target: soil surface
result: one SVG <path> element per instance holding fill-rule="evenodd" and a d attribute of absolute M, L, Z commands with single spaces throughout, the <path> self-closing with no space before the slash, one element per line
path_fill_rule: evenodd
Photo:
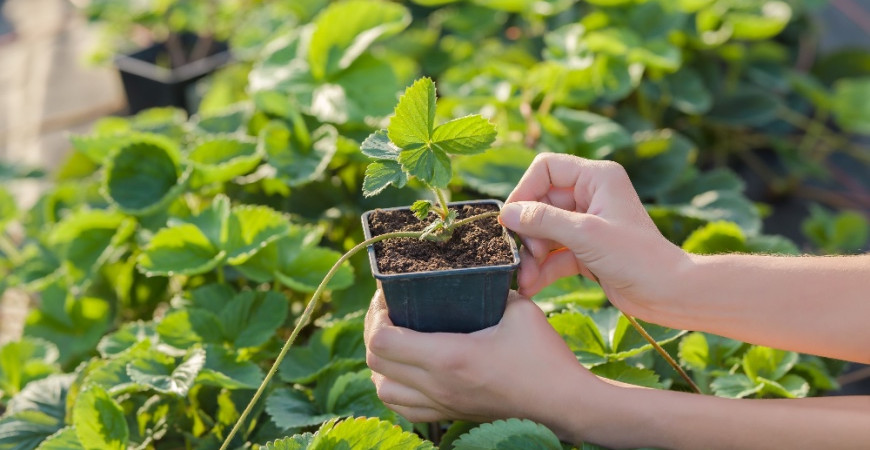
<path fill-rule="evenodd" d="M 389 274 L 439 270 L 492 265 L 504 265 L 513 263 L 513 254 L 509 242 L 505 239 L 503 229 L 494 216 L 461 226 L 454 230 L 452 238 L 445 242 L 436 242 L 409 238 L 389 239 L 375 244 L 375 251 L 379 272 Z M 430 212 L 430 219 L 421 222 L 408 210 L 374 210 L 369 217 L 371 233 L 375 236 L 394 231 L 421 231 L 436 215 Z M 464 205 L 452 208 L 457 210 L 458 220 L 486 212 L 499 210 L 497 205 Z"/>

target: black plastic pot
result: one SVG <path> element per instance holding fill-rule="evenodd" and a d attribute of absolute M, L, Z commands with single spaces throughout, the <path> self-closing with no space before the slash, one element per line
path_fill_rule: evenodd
<path fill-rule="evenodd" d="M 379 271 L 373 245 L 368 248 L 369 259 L 373 276 L 380 281 L 388 308 L 390 318 L 395 325 L 426 332 L 457 332 L 466 333 L 480 330 L 497 324 L 503 315 L 512 279 L 519 264 L 519 254 L 516 244 L 504 229 L 504 237 L 510 244 L 513 254 L 513 263 L 506 265 L 484 266 L 445 270 L 396 274 L 384 274 Z M 501 208 L 503 203 L 495 200 L 474 201 L 450 203 L 450 207 L 468 204 L 494 204 Z M 369 225 L 370 210 L 362 215 L 362 224 L 366 239 L 372 237 Z M 388 210 L 409 209 L 405 208 L 388 208 Z"/>
<path fill-rule="evenodd" d="M 227 63 L 232 58 L 225 43 L 216 42 L 206 57 L 172 69 L 157 65 L 158 58 L 164 58 L 167 53 L 166 44 L 156 44 L 132 54 L 116 56 L 114 62 L 120 72 L 128 103 L 128 113 L 133 114 L 150 107 L 169 106 L 183 108 L 190 114 L 194 113 L 197 105 L 192 101 L 189 92 L 191 86 L 199 79 L 213 72 Z M 181 44 L 189 48 L 196 39 L 184 36 Z"/>

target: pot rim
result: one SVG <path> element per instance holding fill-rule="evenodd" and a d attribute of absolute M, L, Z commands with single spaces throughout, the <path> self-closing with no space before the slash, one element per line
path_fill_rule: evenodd
<path fill-rule="evenodd" d="M 480 272 L 492 272 L 513 271 L 517 269 L 520 262 L 519 251 L 515 240 L 510 237 L 510 231 L 502 225 L 503 236 L 509 243 L 513 256 L 513 264 L 489 265 L 429 271 L 423 271 L 389 274 L 381 273 L 377 264 L 374 245 L 369 245 L 367 249 L 371 271 L 374 277 L 379 280 L 397 278 L 411 278 L 468 275 Z M 454 202 L 449 202 L 447 206 L 458 206 L 470 204 L 496 204 L 501 211 L 504 202 L 496 199 L 484 199 Z M 369 217 L 374 210 L 368 210 L 361 215 L 362 224 L 365 237 L 367 239 L 372 237 L 368 221 Z M 378 208 L 376 210 L 389 211 L 396 210 L 411 210 L 407 205 L 398 207 Z"/>

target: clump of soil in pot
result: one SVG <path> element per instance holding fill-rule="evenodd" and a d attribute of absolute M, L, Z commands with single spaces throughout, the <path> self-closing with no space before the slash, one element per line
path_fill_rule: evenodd
<path fill-rule="evenodd" d="M 379 272 L 387 274 L 442 270 L 480 266 L 504 265 L 513 263 L 513 254 L 509 242 L 505 239 L 504 230 L 495 217 L 490 217 L 461 226 L 454 230 L 450 241 L 438 242 L 408 238 L 390 239 L 374 244 Z M 422 231 L 432 220 L 435 214 L 430 214 L 430 218 L 424 221 L 419 221 L 410 210 L 375 210 L 370 214 L 369 223 L 372 236 L 398 231 Z M 498 210 L 498 206 L 493 204 L 474 204 L 450 208 L 457 211 L 458 220 L 487 212 Z"/>

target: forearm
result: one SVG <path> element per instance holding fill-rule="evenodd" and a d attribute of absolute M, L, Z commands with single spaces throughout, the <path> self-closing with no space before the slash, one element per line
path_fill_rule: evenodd
<path fill-rule="evenodd" d="M 752 343 L 790 350 L 862 362 L 870 362 L 870 330 L 865 323 L 870 314 L 870 256 L 840 257 L 785 257 L 750 255 L 716 255 L 712 256 L 692 256 L 690 265 L 677 277 L 675 298 L 668 308 L 650 319 L 671 327 L 705 331 Z"/>
<path fill-rule="evenodd" d="M 563 439 L 578 443 L 584 441 L 615 448 L 648 446 L 677 449 L 717 449 L 750 448 L 757 449 L 828 448 L 849 449 L 865 448 L 870 440 L 870 397 L 839 397 L 796 399 L 735 400 L 670 391 L 609 386 L 592 392 L 576 393 L 573 405 L 566 403 L 562 418 L 551 424 Z M 586 405 L 582 410 L 578 405 Z"/>

